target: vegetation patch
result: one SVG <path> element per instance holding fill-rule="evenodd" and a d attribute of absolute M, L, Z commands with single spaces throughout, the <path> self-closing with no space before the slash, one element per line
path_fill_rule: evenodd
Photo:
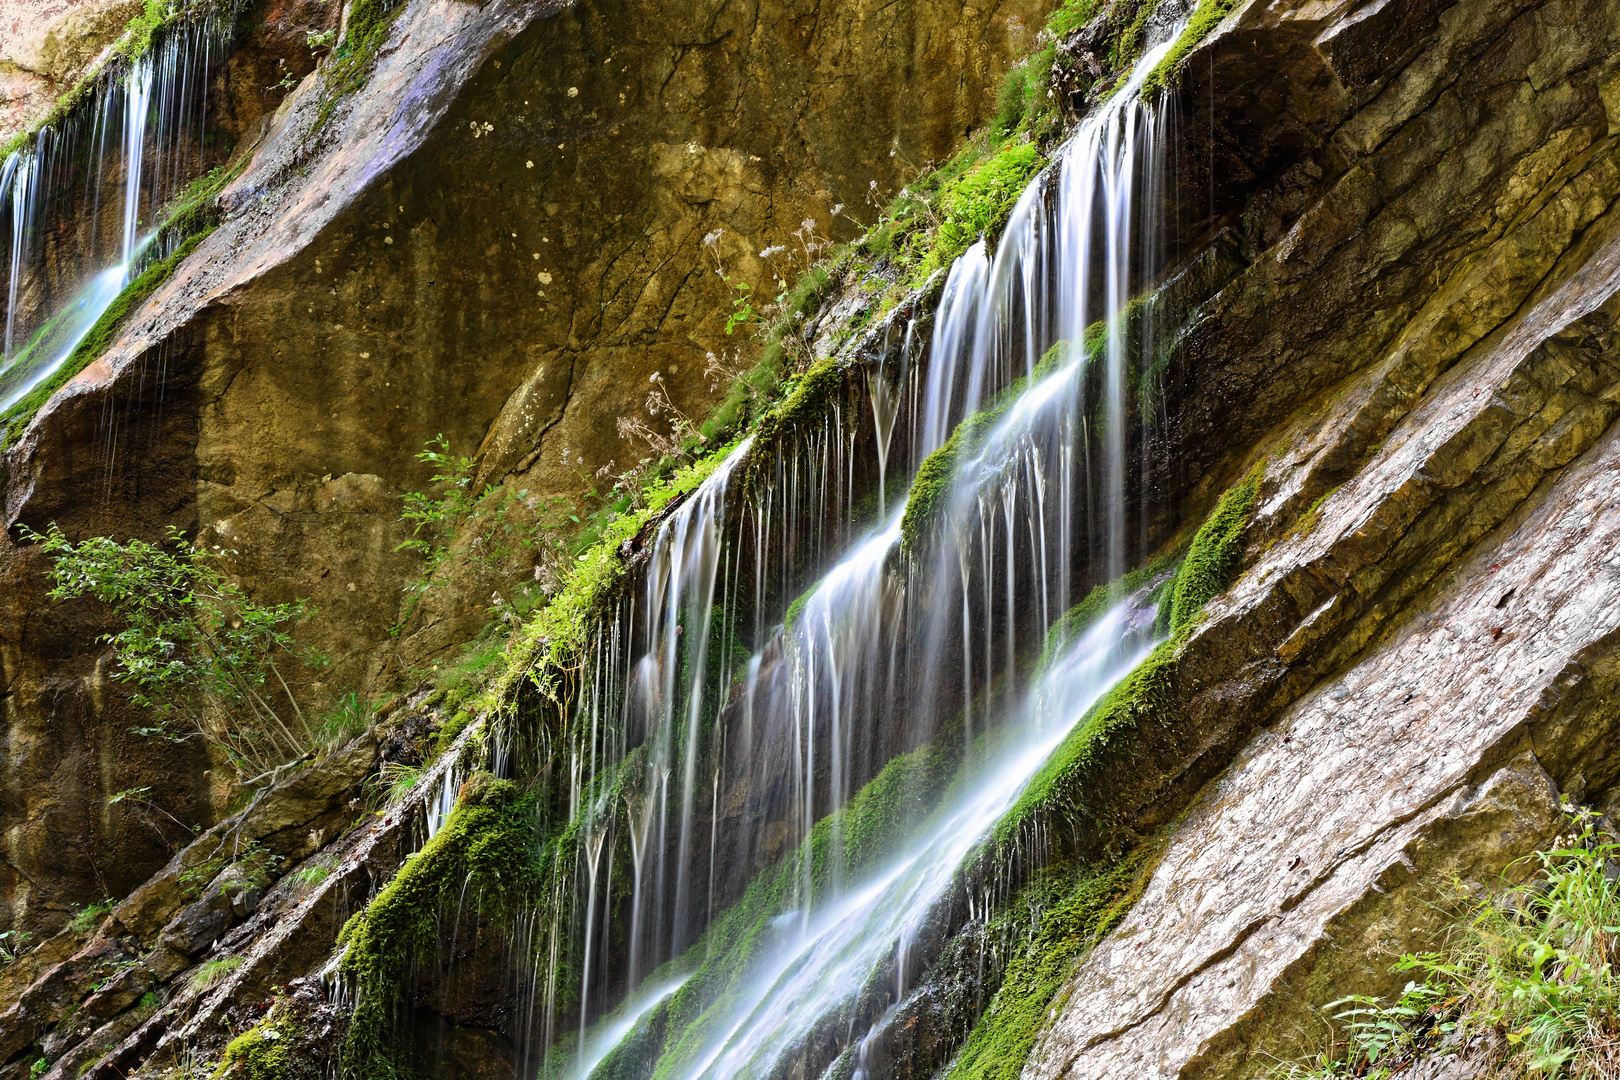
<path fill-rule="evenodd" d="M 1237 5 L 1238 0 L 1200 0 L 1199 5 L 1174 45 L 1145 78 L 1140 91 L 1144 98 L 1154 92 L 1172 87 L 1179 76 L 1181 66 L 1187 58 Z"/>
<path fill-rule="evenodd" d="M 1242 558 L 1243 534 L 1252 513 L 1262 474 L 1258 465 L 1248 473 L 1240 483 L 1222 496 L 1215 509 L 1194 536 L 1171 593 L 1170 626 L 1171 633 L 1180 633 L 1190 628 L 1207 603 L 1230 586 Z"/>
<path fill-rule="evenodd" d="M 1224 495 L 1194 536 L 1171 589 L 1170 635 L 1136 668 L 1098 701 L 1037 773 L 1007 816 L 997 825 L 997 847 L 1010 851 L 1020 833 L 1040 820 L 1058 819 L 1100 841 L 1114 833 L 1111 806 L 1128 802 L 1134 789 L 1151 786 L 1155 777 L 1151 760 L 1104 778 L 1119 755 L 1132 756 L 1123 746 L 1148 729 L 1173 729 L 1176 722 L 1176 680 L 1179 656 L 1205 603 L 1229 587 L 1241 561 L 1243 530 L 1252 511 L 1261 471 L 1259 465 Z M 1108 802 L 1098 793 L 1106 791 Z"/>
<path fill-rule="evenodd" d="M 322 128 L 335 112 L 340 102 L 365 84 L 373 69 L 377 52 L 385 42 L 393 23 L 404 6 L 401 0 L 355 0 L 350 7 L 344 34 L 328 61 L 319 109 L 314 125 L 315 130 Z"/>
<path fill-rule="evenodd" d="M 1620 845 L 1597 827 L 1595 815 L 1576 812 L 1576 836 L 1567 846 L 1535 854 L 1536 871 L 1528 885 L 1501 897 L 1460 900 L 1461 909 L 1440 952 L 1402 956 L 1392 970 L 1413 976 L 1394 998 L 1353 995 L 1327 1004 L 1335 1038 L 1312 1060 L 1293 1063 L 1280 1074 L 1298 1080 L 1393 1077 L 1427 1058 L 1482 1044 L 1493 1059 L 1469 1075 L 1566 1077 L 1572 1080 L 1607 1080 L 1620 1069 L 1620 890 L 1614 871 Z"/>
<path fill-rule="evenodd" d="M 399 1068 L 388 1037 L 402 981 L 411 961 L 435 945 L 439 912 L 459 900 L 495 914 L 514 909 L 541 877 L 534 802 L 513 783 L 479 772 L 463 786 L 449 819 L 418 853 L 409 857 L 394 878 L 364 910 L 352 916 L 337 940 L 343 952 L 340 970 L 355 991 L 357 1003 L 341 1054 L 347 1075 L 371 1078 L 392 1078 Z"/>
<path fill-rule="evenodd" d="M 1022 947 L 1011 956 L 1000 987 L 946 1074 L 949 1080 L 1016 1080 L 1028 1060 L 1038 1034 L 1046 1024 L 1054 1002 L 1086 954 L 1124 918 L 1151 878 L 1161 848 L 1143 847 L 1113 865 L 1085 868 L 1060 864 L 1046 869 L 1025 886 L 1000 919 L 1025 938 Z"/>

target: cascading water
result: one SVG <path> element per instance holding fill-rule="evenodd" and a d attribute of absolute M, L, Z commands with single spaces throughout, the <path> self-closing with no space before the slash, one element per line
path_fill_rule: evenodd
<path fill-rule="evenodd" d="M 160 212 L 204 166 L 203 130 L 208 107 L 208 80 L 226 51 L 235 11 L 208 11 L 174 25 L 148 53 L 103 75 L 89 103 L 54 125 L 41 130 L 0 164 L 0 222 L 9 233 L 4 347 L 0 359 L 0 414 L 13 407 L 58 370 L 126 286 L 154 259 L 167 256 Z"/>
<path fill-rule="evenodd" d="M 768 937 L 679 1039 L 666 1042 L 658 1073 L 691 1078 L 769 1075 L 830 1022 L 841 1046 L 856 1046 L 876 1019 L 853 1008 L 860 989 L 892 967 L 891 1003 L 905 997 L 915 933 L 1037 768 L 1093 703 L 1152 647 L 1152 611 L 1137 598 L 1121 597 L 1108 615 L 1030 678 L 1027 659 L 1083 583 L 1118 579 L 1134 554 L 1127 541 L 1129 381 L 1152 341 L 1143 306 L 1129 301 L 1160 274 L 1165 246 L 1149 208 L 1162 196 L 1163 120 L 1136 92 L 1169 43 L 1149 51 L 1110 101 L 1083 123 L 1050 169 L 1022 194 L 994 256 L 981 240 L 953 264 L 945 284 L 925 366 L 918 363 L 915 322 L 903 326 L 899 365 L 871 370 L 867 379 L 877 471 L 876 524 L 852 536 L 857 418 L 835 410 L 826 427 L 793 436 L 745 493 L 736 479 L 752 447 L 741 445 L 661 528 L 645 571 L 646 589 L 598 631 L 578 707 L 569 804 L 582 828 L 575 901 L 553 932 L 580 935 L 581 979 L 573 1040 L 546 1034 L 581 1079 L 630 1046 L 716 945 L 689 950 L 707 924 L 764 867 L 782 866 L 783 891 Z M 961 765 L 937 807 L 881 865 L 845 872 L 839 808 L 896 755 L 948 741 Z M 886 506 L 893 431 L 906 431 L 910 473 L 945 444 L 964 417 L 979 416 L 958 432 L 954 471 L 922 550 L 900 557 L 905 506 Z M 628 934 L 615 941 L 609 897 L 620 840 L 632 856 Z M 789 607 L 784 591 L 843 541 L 847 554 Z M 764 611 L 788 608 L 784 626 L 767 626 Z"/>

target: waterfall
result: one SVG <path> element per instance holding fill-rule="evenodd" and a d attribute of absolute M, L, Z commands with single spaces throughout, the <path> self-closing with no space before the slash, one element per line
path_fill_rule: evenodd
<path fill-rule="evenodd" d="M 1150 305 L 1132 299 L 1158 280 L 1166 255 L 1157 216 L 1166 133 L 1160 111 L 1138 99 L 1139 83 L 1170 47 L 1169 41 L 1148 52 L 1112 98 L 1089 117 L 1018 200 L 995 252 L 981 239 L 950 266 L 923 365 L 915 321 L 889 326 L 883 352 L 900 338 L 899 364 L 869 368 L 865 386 L 876 469 L 876 513 L 859 529 L 854 497 L 859 418 L 835 407 L 824 426 L 789 433 L 746 491 L 735 480 L 753 447 L 743 443 L 657 531 L 642 590 L 598 630 L 574 724 L 578 737 L 570 800 L 583 840 L 571 922 L 583 959 L 575 1038 L 557 1045 L 581 1080 L 620 1052 L 635 1054 L 651 1017 L 724 947 L 700 935 L 755 876 L 771 868 L 781 892 L 763 936 L 737 955 L 742 966 L 703 1006 L 684 1037 L 664 1042 L 659 1074 L 697 1078 L 770 1075 L 819 1035 L 852 1047 L 883 1021 L 856 1002 L 878 982 L 892 1008 L 911 990 L 922 928 L 1024 785 L 1089 708 L 1153 647 L 1153 612 L 1142 596 L 1118 596 L 1102 620 L 1032 674 L 1027 659 L 1084 585 L 1119 579 L 1141 553 L 1129 543 L 1131 382 L 1151 361 Z M 948 746 L 953 773 L 931 813 L 903 822 L 911 837 L 875 864 L 847 865 L 842 810 L 886 764 L 912 752 Z M 922 550 L 901 556 L 902 525 L 916 491 L 891 507 L 885 490 L 895 429 L 907 432 L 909 474 L 954 439 L 953 468 Z M 622 829 L 632 863 L 628 941 L 614 944 L 602 852 Z M 791 605 L 784 602 L 809 570 L 814 581 Z"/>
<path fill-rule="evenodd" d="M 30 138 L 0 165 L 0 226 L 9 232 L 5 334 L 0 360 L 0 415 L 11 409 L 59 370 L 123 290 L 174 239 L 162 236 L 163 211 L 206 162 L 203 134 L 208 107 L 208 81 L 225 52 L 235 15 L 232 11 L 207 11 L 164 32 L 151 50 L 131 62 L 118 62 L 99 79 L 86 103 Z"/>

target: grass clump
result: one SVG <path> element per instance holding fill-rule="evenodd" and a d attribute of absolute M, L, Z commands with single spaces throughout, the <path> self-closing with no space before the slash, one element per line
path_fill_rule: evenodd
<path fill-rule="evenodd" d="M 1046 162 L 1035 143 L 1023 142 L 1002 148 L 942 186 L 937 199 L 939 221 L 931 232 L 917 235 L 905 259 L 911 264 L 910 279 L 915 286 L 949 264 L 981 237 L 995 238 L 1031 178 Z"/>
<path fill-rule="evenodd" d="M 195 993 L 202 993 L 222 980 L 243 964 L 243 957 L 225 957 L 206 961 L 197 966 L 189 978 L 189 986 Z"/>
<path fill-rule="evenodd" d="M 115 902 L 111 898 L 102 901 L 90 903 L 74 911 L 66 925 L 66 931 L 78 936 L 88 936 L 96 931 L 104 918 L 115 906 Z"/>
<path fill-rule="evenodd" d="M 1533 880 L 1505 897 L 1466 901 L 1440 952 L 1402 956 L 1392 970 L 1414 976 L 1394 998 L 1352 995 L 1327 1004 L 1337 1036 L 1313 1061 L 1294 1063 L 1283 1074 L 1300 1080 L 1352 1077 L 1385 1078 L 1403 1072 L 1418 1060 L 1483 1036 L 1493 1036 L 1495 1058 L 1478 1075 L 1563 1077 L 1572 1080 L 1600 1080 L 1620 1073 L 1620 890 L 1612 868 L 1620 858 L 1620 843 L 1597 829 L 1592 815 L 1576 812 L 1578 837 L 1567 846 L 1535 854 Z"/>
<path fill-rule="evenodd" d="M 402 979 L 412 961 L 435 944 L 439 911 L 461 898 L 488 911 L 513 906 L 539 878 L 539 862 L 534 805 L 514 783 L 479 772 L 463 786 L 449 819 L 420 852 L 408 859 L 391 882 L 361 911 L 348 920 L 337 941 L 344 951 L 340 969 L 356 993 L 358 1002 L 341 1051 L 346 1074 L 361 1077 L 392 1077 L 398 1072 L 388 1037 Z"/>

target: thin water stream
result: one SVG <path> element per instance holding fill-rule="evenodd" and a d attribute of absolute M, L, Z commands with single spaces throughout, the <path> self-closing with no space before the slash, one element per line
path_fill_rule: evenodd
<path fill-rule="evenodd" d="M 226 49 L 235 13 L 218 10 L 175 25 L 150 52 L 110 72 L 97 86 L 89 103 L 31 138 L 0 163 L 0 228 L 9 234 L 4 342 L 0 357 L 0 414 L 11 408 L 58 371 L 124 289 L 148 263 L 171 253 L 160 240 L 160 212 L 202 165 L 209 76 Z"/>
<path fill-rule="evenodd" d="M 1152 648 L 1153 611 L 1130 598 L 1121 603 L 1031 681 L 1021 665 L 1083 584 L 1119 578 L 1135 554 L 1126 540 L 1128 383 L 1152 350 L 1151 334 L 1131 325 L 1130 291 L 1154 282 L 1163 265 L 1163 235 L 1142 208 L 1157 199 L 1165 142 L 1162 117 L 1136 91 L 1170 43 L 1149 50 L 1120 90 L 1085 123 L 1018 201 L 995 253 L 976 243 L 950 268 L 921 381 L 915 378 L 909 326 L 898 377 L 868 373 L 879 487 L 888 475 L 892 431 L 909 430 L 910 472 L 945 443 L 961 419 L 989 406 L 999 411 L 962 449 L 930 547 L 908 562 L 897 557 L 904 507 L 891 509 L 879 494 L 877 522 L 790 609 L 784 625 L 765 632 L 758 616 L 772 573 L 789 574 L 768 556 L 815 523 L 850 519 L 855 422 L 840 415 L 776 459 L 774 480 L 739 515 L 726 481 L 743 449 L 661 531 L 642 602 L 648 649 L 634 664 L 609 658 L 597 683 L 624 683 L 626 747 L 646 743 L 640 794 L 602 811 L 628 827 L 635 865 L 627 983 L 633 986 L 660 961 L 678 961 L 718 904 L 717 867 L 745 874 L 766 860 L 792 859 L 796 881 L 771 924 L 777 937 L 689 1028 L 705 1038 L 667 1041 L 659 1073 L 691 1079 L 771 1075 L 831 1017 L 847 1017 L 844 1046 L 863 1038 L 851 1007 L 857 992 L 890 963 L 905 983 L 910 942 L 978 845 L 1084 713 Z M 812 829 L 844 804 L 890 755 L 942 739 L 959 740 L 966 761 L 928 825 L 877 870 L 846 875 L 838 836 L 825 846 L 830 865 L 813 865 Z M 573 1075 L 583 1078 L 612 1056 L 609 1035 L 627 1038 L 657 1001 L 640 991 L 589 1036 L 591 991 L 616 982 L 594 856 L 584 858 L 587 970 Z M 719 647 L 734 712 L 673 672 L 700 670 L 731 622 L 716 614 L 751 604 L 757 614 L 745 661 L 735 634 Z M 739 800 L 769 825 L 740 830 L 723 859 L 722 802 Z M 708 874 L 708 906 L 693 904 L 698 867 Z M 754 528 L 753 542 L 723 534 L 730 519 Z M 697 855 L 707 795 L 707 859 Z M 740 565 L 752 556 L 752 596 Z"/>

